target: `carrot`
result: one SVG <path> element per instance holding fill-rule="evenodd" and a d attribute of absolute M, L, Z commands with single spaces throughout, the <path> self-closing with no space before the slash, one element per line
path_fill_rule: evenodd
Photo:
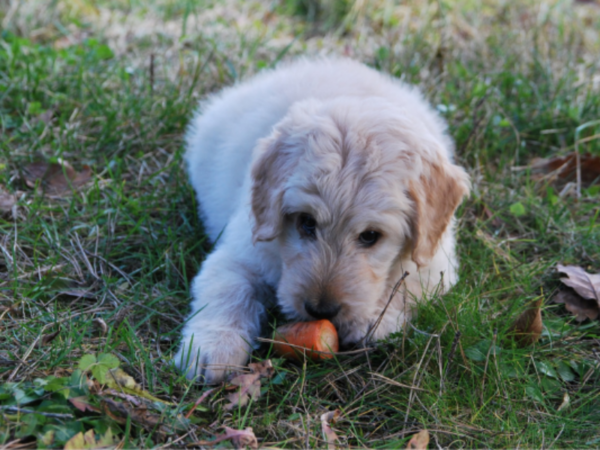
<path fill-rule="evenodd" d="M 292 323 L 277 328 L 274 339 L 275 339 L 274 348 L 275 353 L 286 358 L 301 360 L 304 354 L 313 360 L 324 359 L 328 359 L 333 357 L 332 352 L 337 352 L 339 347 L 337 331 L 331 322 L 327 320 L 317 320 L 319 321 Z M 305 348 L 308 351 L 303 351 L 303 349 L 291 346 L 286 344 L 291 344 Z M 309 350 L 313 350 L 326 353 L 318 353 Z"/>

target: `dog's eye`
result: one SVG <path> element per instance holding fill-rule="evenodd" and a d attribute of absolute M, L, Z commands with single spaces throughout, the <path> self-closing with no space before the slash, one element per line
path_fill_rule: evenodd
<path fill-rule="evenodd" d="M 315 219 L 311 215 L 307 214 L 300 214 L 298 221 L 298 226 L 301 233 L 307 236 L 312 237 L 316 237 L 316 228 L 317 224 Z"/>
<path fill-rule="evenodd" d="M 381 235 L 381 234 L 375 231 L 369 230 L 364 232 L 359 235 L 359 240 L 362 245 L 366 247 L 368 247 L 372 246 L 377 242 Z"/>

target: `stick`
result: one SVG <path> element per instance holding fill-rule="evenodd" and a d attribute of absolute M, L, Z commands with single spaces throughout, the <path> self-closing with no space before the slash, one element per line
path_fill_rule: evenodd
<path fill-rule="evenodd" d="M 74 416 L 71 414 L 52 413 L 36 411 L 34 410 L 21 408 L 14 406 L 0 406 L 0 409 L 5 411 L 14 413 L 31 414 L 38 414 L 46 417 L 68 419 L 72 419 Z"/>
<path fill-rule="evenodd" d="M 393 288 L 390 296 L 386 304 L 375 323 L 370 329 L 362 340 L 365 346 L 369 341 L 382 321 L 383 316 L 387 310 L 393 298 L 403 283 L 405 279 L 409 274 L 406 270 L 400 279 Z"/>
<path fill-rule="evenodd" d="M 446 379 L 450 367 L 453 361 L 453 360 L 458 343 L 461 336 L 461 332 L 460 331 L 456 331 L 452 345 L 450 352 L 448 356 L 448 360 L 444 374 L 444 379 Z"/>

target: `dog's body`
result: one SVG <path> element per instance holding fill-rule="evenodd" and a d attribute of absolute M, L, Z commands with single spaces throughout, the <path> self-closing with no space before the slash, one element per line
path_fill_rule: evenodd
<path fill-rule="evenodd" d="M 192 314 L 184 329 L 181 347 L 174 361 L 190 377 L 201 376 L 208 382 L 220 381 L 228 369 L 245 364 L 260 329 L 266 306 L 276 300 L 285 315 L 293 320 L 330 319 L 338 330 L 343 345 L 362 341 L 388 301 L 392 288 L 405 270 L 410 273 L 401 291 L 395 296 L 371 338 L 378 339 L 398 330 L 410 316 L 410 303 L 439 288 L 445 291 L 457 281 L 453 213 L 469 188 L 466 172 L 452 163 L 452 143 L 445 133 L 445 124 L 415 90 L 358 63 L 343 59 L 303 60 L 265 72 L 214 97 L 193 120 L 188 132 L 186 160 L 192 184 L 199 198 L 201 215 L 210 238 L 216 245 L 192 284 Z"/>

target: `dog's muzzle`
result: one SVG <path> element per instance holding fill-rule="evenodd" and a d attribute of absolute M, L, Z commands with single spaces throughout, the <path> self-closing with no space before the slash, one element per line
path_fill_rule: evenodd
<path fill-rule="evenodd" d="M 329 304 L 320 304 L 316 307 L 312 305 L 309 301 L 305 301 L 304 306 L 307 313 L 314 318 L 319 320 L 324 319 L 330 320 L 334 318 L 338 314 L 341 309 L 340 305 L 328 303 Z"/>

